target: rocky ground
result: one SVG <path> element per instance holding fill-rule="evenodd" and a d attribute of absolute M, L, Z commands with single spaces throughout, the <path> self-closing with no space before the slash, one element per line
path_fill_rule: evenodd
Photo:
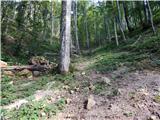
<path fill-rule="evenodd" d="M 127 67 L 122 67 L 108 74 L 101 74 L 93 71 L 86 73 L 85 72 L 77 73 L 76 78 L 81 83 L 78 91 L 67 95 L 70 101 L 63 112 L 59 113 L 56 117 L 57 120 L 160 120 L 160 97 L 159 99 L 160 92 L 160 73 L 155 71 L 144 70 L 140 71 L 135 71 L 127 72 Z M 106 87 L 97 94 L 94 92 L 96 88 L 96 83 L 101 83 L 105 86 Z M 80 64 L 80 70 L 84 71 L 82 70 L 89 64 Z"/>

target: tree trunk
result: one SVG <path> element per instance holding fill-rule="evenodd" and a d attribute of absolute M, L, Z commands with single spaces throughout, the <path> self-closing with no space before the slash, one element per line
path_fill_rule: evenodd
<path fill-rule="evenodd" d="M 51 36 L 50 43 L 52 46 L 54 34 L 54 20 L 53 7 L 53 0 L 51 0 Z"/>
<path fill-rule="evenodd" d="M 77 0 L 75 0 L 74 5 L 74 26 L 75 30 L 74 28 L 75 32 L 76 44 L 77 53 L 80 54 L 80 49 L 78 37 L 78 33 L 77 20 Z"/>
<path fill-rule="evenodd" d="M 117 0 L 117 4 L 118 12 L 118 17 L 116 17 L 117 22 L 121 31 L 124 41 L 126 41 L 126 39 L 122 25 L 121 16 L 120 10 L 119 1 Z"/>
<path fill-rule="evenodd" d="M 69 72 L 70 60 L 70 46 L 71 30 L 71 0 L 66 0 L 68 1 L 63 0 L 62 3 L 62 8 L 61 23 L 61 34 L 60 38 L 61 42 L 60 59 L 60 63 L 59 65 L 60 73 L 63 74 L 67 74 L 65 73 Z"/>
<path fill-rule="evenodd" d="M 144 13 L 145 19 L 145 20 L 148 25 L 149 22 L 149 20 L 148 17 L 149 19 L 148 14 L 147 4 L 145 0 L 143 2 Z"/>
<path fill-rule="evenodd" d="M 105 14 L 103 15 L 104 19 L 104 24 L 105 36 L 105 40 L 107 40 L 107 28 L 106 21 Z"/>
<path fill-rule="evenodd" d="M 110 43 L 111 41 L 111 35 L 109 25 L 108 19 L 106 19 L 106 23 L 108 32 L 108 37 Z"/>
<path fill-rule="evenodd" d="M 123 2 L 123 6 L 125 19 L 127 24 L 127 27 L 130 33 L 132 31 L 132 27 L 131 29 L 128 18 L 128 12 L 127 7 L 124 1 Z"/>
<path fill-rule="evenodd" d="M 150 15 L 150 20 L 154 34 L 156 34 L 156 31 L 154 26 L 152 13 L 149 2 L 148 0 L 146 1 L 147 3 Z"/>
<path fill-rule="evenodd" d="M 88 27 L 87 18 L 86 11 L 87 13 L 86 9 L 86 5 L 84 9 L 84 14 L 85 20 L 84 21 L 85 25 L 86 37 L 86 45 L 88 50 L 90 50 L 90 45 L 89 38 Z"/>
<path fill-rule="evenodd" d="M 121 14 L 119 1 L 117 0 L 116 3 L 117 1 L 118 14 L 119 20 L 123 30 L 124 30 L 124 25 L 122 23 L 122 15 Z"/>
<path fill-rule="evenodd" d="M 123 40 L 126 41 L 126 39 L 122 26 L 118 17 L 116 17 L 116 20 L 118 24 L 122 34 Z"/>
<path fill-rule="evenodd" d="M 115 33 L 116 45 L 119 46 L 119 43 L 117 33 L 117 27 L 116 22 L 116 18 L 114 18 L 114 29 Z"/>
<path fill-rule="evenodd" d="M 94 21 L 94 40 L 95 46 L 96 48 L 98 43 L 97 40 L 97 26 L 96 19 L 96 15 L 95 11 L 93 11 Z"/>

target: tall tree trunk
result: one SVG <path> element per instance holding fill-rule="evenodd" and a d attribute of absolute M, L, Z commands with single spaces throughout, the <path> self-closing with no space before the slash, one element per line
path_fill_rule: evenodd
<path fill-rule="evenodd" d="M 156 34 L 156 32 L 153 21 L 153 17 L 152 13 L 149 2 L 148 0 L 146 1 L 147 3 L 150 15 L 150 20 L 154 34 Z"/>
<path fill-rule="evenodd" d="M 127 27 L 130 33 L 132 31 L 132 27 L 131 29 L 128 18 L 128 12 L 127 7 L 125 3 L 125 1 L 123 1 L 123 6 L 125 19 L 127 24 Z"/>
<path fill-rule="evenodd" d="M 105 14 L 103 15 L 104 21 L 104 26 L 105 34 L 104 32 L 105 36 L 105 40 L 107 40 L 107 36 L 108 38 L 107 33 L 107 28 L 106 21 Z"/>
<path fill-rule="evenodd" d="M 126 39 L 122 26 L 118 17 L 116 17 L 117 24 L 119 25 L 120 30 L 122 34 L 123 40 L 126 41 Z"/>
<path fill-rule="evenodd" d="M 51 0 L 51 36 L 50 43 L 52 46 L 54 34 L 54 20 L 53 7 L 53 0 Z"/>
<path fill-rule="evenodd" d="M 104 14 L 105 24 L 107 26 L 105 26 L 107 30 L 109 42 L 111 43 L 111 34 L 109 26 L 109 19 L 107 17 L 109 16 L 106 14 Z M 107 2 L 106 0 L 105 5 L 107 8 Z"/>
<path fill-rule="evenodd" d="M 85 26 L 86 36 L 86 45 L 88 50 L 90 50 L 90 45 L 89 38 L 88 27 L 87 18 L 86 11 L 87 13 L 86 9 L 86 5 L 84 8 L 84 15 L 85 19 L 84 17 L 85 21 L 84 19 Z"/>
<path fill-rule="evenodd" d="M 78 33 L 77 20 L 77 0 L 75 0 L 74 5 L 74 28 L 75 32 L 76 44 L 77 53 L 80 54 L 80 48 L 79 44 Z"/>
<path fill-rule="evenodd" d="M 43 11 L 43 24 L 44 22 L 43 29 L 42 40 L 45 41 L 46 41 L 47 27 L 47 21 L 46 16 L 47 18 L 47 14 L 46 10 L 47 8 L 46 5 Z"/>
<path fill-rule="evenodd" d="M 97 18 L 95 11 L 93 11 L 94 21 L 94 40 L 95 46 L 96 48 L 98 43 L 97 40 L 97 27 L 96 16 Z M 95 7 L 95 3 L 93 3 L 94 8 Z"/>
<path fill-rule="evenodd" d="M 116 17 L 117 22 L 121 31 L 124 41 L 126 41 L 126 39 L 122 25 L 121 17 L 120 8 L 118 0 L 117 0 L 117 4 L 118 12 L 118 17 Z"/>
<path fill-rule="evenodd" d="M 109 22 L 107 18 L 106 20 L 106 24 L 108 33 L 108 38 L 110 43 L 111 41 L 111 35 L 109 26 Z"/>
<path fill-rule="evenodd" d="M 116 22 L 116 18 L 114 18 L 114 27 L 115 35 L 116 45 L 119 46 L 119 43 L 117 33 L 117 27 Z"/>
<path fill-rule="evenodd" d="M 149 20 L 148 17 L 149 19 L 148 15 L 149 17 L 147 6 L 147 2 L 144 0 L 143 3 L 144 14 L 146 23 L 148 24 L 149 22 Z"/>
<path fill-rule="evenodd" d="M 60 35 L 61 43 L 60 57 L 60 61 L 59 66 L 60 72 L 61 74 L 65 74 L 65 73 L 69 72 L 70 60 L 70 46 L 71 30 L 71 0 L 63 0 L 62 3 L 62 8 L 61 23 L 61 37 Z"/>
<path fill-rule="evenodd" d="M 118 14 L 120 21 L 121 23 L 121 15 L 119 2 L 118 0 L 115 2 L 117 2 Z"/>

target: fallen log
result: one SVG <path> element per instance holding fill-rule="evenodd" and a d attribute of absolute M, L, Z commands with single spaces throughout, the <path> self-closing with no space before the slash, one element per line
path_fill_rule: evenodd
<path fill-rule="evenodd" d="M 26 69 L 30 70 L 31 71 L 44 71 L 52 68 L 50 66 L 42 65 L 27 65 L 25 66 L 8 66 L 4 68 L 1 68 L 2 72 L 3 70 L 6 71 L 12 71 L 10 70 L 20 71 Z"/>

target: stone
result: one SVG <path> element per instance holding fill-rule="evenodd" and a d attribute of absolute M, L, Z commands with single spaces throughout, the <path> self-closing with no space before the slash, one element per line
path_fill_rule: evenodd
<path fill-rule="evenodd" d="M 31 75 L 27 77 L 28 79 L 32 80 L 33 76 Z"/>
<path fill-rule="evenodd" d="M 4 71 L 3 74 L 9 76 L 14 76 L 14 73 L 11 71 Z"/>
<path fill-rule="evenodd" d="M 155 90 L 153 91 L 160 92 L 160 87 L 158 87 L 153 89 Z"/>
<path fill-rule="evenodd" d="M 43 117 L 47 115 L 46 114 L 45 112 L 41 112 L 41 116 Z"/>
<path fill-rule="evenodd" d="M 127 111 L 122 114 L 125 115 L 127 117 L 128 117 L 132 116 L 132 112 Z"/>
<path fill-rule="evenodd" d="M 141 95 L 145 95 L 146 96 L 150 94 L 148 92 L 147 89 L 143 88 L 140 88 L 138 91 Z"/>
<path fill-rule="evenodd" d="M 77 93 L 79 91 L 79 87 L 75 87 L 74 89 Z"/>
<path fill-rule="evenodd" d="M 18 76 L 20 76 L 27 77 L 27 78 L 31 76 L 32 76 L 32 72 L 27 69 L 25 69 L 23 70 L 19 72 L 18 71 Z"/>
<path fill-rule="evenodd" d="M 121 91 L 119 89 L 115 89 L 115 87 L 112 92 L 112 95 L 115 96 L 121 95 Z"/>
<path fill-rule="evenodd" d="M 33 71 L 33 76 L 37 77 L 41 74 L 40 73 L 39 71 Z"/>
<path fill-rule="evenodd" d="M 157 120 L 157 117 L 155 115 L 151 115 L 148 119 L 149 120 Z"/>
<path fill-rule="evenodd" d="M 9 84 L 12 85 L 13 85 L 13 81 L 10 81 Z"/>
<path fill-rule="evenodd" d="M 70 104 L 71 103 L 71 99 L 69 98 L 68 97 L 65 101 L 66 104 Z"/>
<path fill-rule="evenodd" d="M 87 73 L 83 72 L 80 74 L 84 75 Z"/>
<path fill-rule="evenodd" d="M 111 103 L 108 107 L 109 111 L 112 107 L 112 104 Z"/>
<path fill-rule="evenodd" d="M 90 89 L 88 90 L 92 90 L 91 91 L 95 89 L 95 87 L 91 82 L 88 88 Z"/>
<path fill-rule="evenodd" d="M 69 91 L 71 95 L 72 94 L 75 92 L 72 90 Z"/>
<path fill-rule="evenodd" d="M 89 110 L 93 108 L 94 105 L 95 107 L 96 101 L 95 103 L 94 96 L 92 95 L 90 95 L 87 100 L 86 110 L 87 108 Z"/>
<path fill-rule="evenodd" d="M 106 77 L 102 77 L 102 79 L 106 84 L 110 85 L 111 80 L 110 79 Z"/>
<path fill-rule="evenodd" d="M 63 88 L 63 89 L 68 90 L 69 88 L 69 86 L 68 85 L 64 85 Z"/>

